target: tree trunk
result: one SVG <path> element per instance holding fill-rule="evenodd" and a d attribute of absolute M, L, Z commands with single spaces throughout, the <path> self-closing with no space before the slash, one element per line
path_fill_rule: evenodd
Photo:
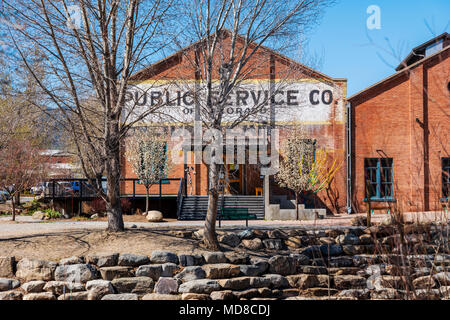
<path fill-rule="evenodd" d="M 146 211 L 145 211 L 147 216 L 149 209 L 149 187 L 151 186 L 147 185 L 146 186 Z"/>
<path fill-rule="evenodd" d="M 120 195 L 120 154 L 119 141 L 109 148 L 111 148 L 108 153 L 108 157 L 106 166 L 107 190 L 107 200 L 106 205 L 108 220 L 108 231 L 117 232 L 124 231 L 124 225 L 121 206 Z"/>
<path fill-rule="evenodd" d="M 15 196 L 15 203 L 16 205 L 20 205 L 20 192 L 17 192 Z"/>
<path fill-rule="evenodd" d="M 217 189 L 219 180 L 219 165 L 212 160 L 210 167 L 210 183 L 207 214 L 205 224 L 204 240 L 203 240 L 206 247 L 211 250 L 219 251 L 219 246 L 217 241 L 215 229 L 216 225 L 217 212 L 218 204 L 218 198 L 219 194 Z"/>
<path fill-rule="evenodd" d="M 12 208 L 12 221 L 15 221 L 16 211 L 16 205 L 15 201 L 16 195 L 13 195 L 12 200 L 11 198 Z"/>

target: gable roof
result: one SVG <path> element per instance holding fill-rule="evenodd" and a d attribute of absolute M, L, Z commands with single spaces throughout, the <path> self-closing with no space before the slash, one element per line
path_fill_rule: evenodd
<path fill-rule="evenodd" d="M 386 78 L 362 90 L 347 98 L 347 101 L 352 101 L 356 100 L 356 98 L 365 93 L 380 86 L 380 85 L 384 84 L 389 81 L 397 78 L 401 76 L 406 73 L 406 72 L 442 54 L 445 52 L 450 52 L 450 45 L 447 45 L 447 46 L 437 52 L 426 57 L 401 69 L 397 72 Z"/>
<path fill-rule="evenodd" d="M 426 50 L 430 45 L 435 44 L 441 41 L 443 42 L 443 48 L 447 47 L 450 43 L 450 36 L 446 32 L 420 45 L 413 49 L 409 54 L 400 64 L 395 70 L 399 71 L 418 61 L 419 61 L 426 57 Z"/>
<path fill-rule="evenodd" d="M 182 57 L 183 53 L 194 48 L 207 39 L 205 38 L 200 39 L 193 43 L 166 57 L 159 60 L 153 64 L 140 70 L 139 70 L 130 76 L 130 80 L 135 81 L 146 80 L 145 74 L 150 73 L 157 70 L 161 68 L 168 67 L 171 63 L 175 62 Z M 260 45 L 260 49 L 264 50 L 277 57 L 281 60 L 285 61 L 291 64 L 297 65 L 306 70 L 315 76 L 323 79 L 328 81 L 347 80 L 345 79 L 337 78 L 333 78 L 320 72 L 305 65 L 280 53 L 263 45 Z M 225 34 L 230 35 L 231 33 L 229 30 L 225 29 L 221 31 L 225 33 Z M 245 37 L 241 35 L 237 35 L 238 39 L 245 40 Z"/>

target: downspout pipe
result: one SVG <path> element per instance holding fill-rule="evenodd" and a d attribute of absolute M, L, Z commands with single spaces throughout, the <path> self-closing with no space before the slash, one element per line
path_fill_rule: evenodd
<path fill-rule="evenodd" d="M 347 101 L 346 108 L 347 113 L 346 130 L 346 178 L 347 176 L 346 183 L 346 191 L 347 213 L 352 215 L 352 159 L 351 155 L 352 149 L 352 132 L 351 130 L 352 126 L 351 103 Z"/>

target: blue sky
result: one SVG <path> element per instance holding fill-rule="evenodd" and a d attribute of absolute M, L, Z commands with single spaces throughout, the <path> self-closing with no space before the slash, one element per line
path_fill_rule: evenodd
<path fill-rule="evenodd" d="M 395 68 L 404 57 L 415 47 L 444 32 L 449 32 L 450 22 L 450 0 L 444 0 L 348 0 L 338 0 L 337 4 L 327 10 L 320 23 L 308 36 L 309 42 L 308 51 L 310 56 L 315 54 L 321 57 L 320 71 L 332 77 L 348 79 L 348 96 L 353 94 L 381 80 L 395 72 Z M 377 5 L 381 11 L 381 29 L 368 30 L 366 22 L 370 15 L 366 12 L 369 5 Z"/>

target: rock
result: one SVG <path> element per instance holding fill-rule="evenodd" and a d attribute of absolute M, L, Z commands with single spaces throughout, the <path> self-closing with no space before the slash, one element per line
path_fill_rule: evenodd
<path fill-rule="evenodd" d="M 180 285 L 179 290 L 180 293 L 192 293 L 209 294 L 214 291 L 219 291 L 221 288 L 217 280 L 203 279 L 199 280 L 195 280 L 186 282 Z"/>
<path fill-rule="evenodd" d="M 362 245 L 363 244 L 373 244 L 374 242 L 373 237 L 369 234 L 364 234 L 359 237 L 359 240 Z"/>
<path fill-rule="evenodd" d="M 250 287 L 253 288 L 262 288 L 266 287 L 267 288 L 272 286 L 272 280 L 269 276 L 269 278 L 265 277 L 250 277 Z"/>
<path fill-rule="evenodd" d="M 138 300 L 138 295 L 133 293 L 123 293 L 121 294 L 109 294 L 104 296 L 101 300 Z"/>
<path fill-rule="evenodd" d="M 160 264 L 156 265 L 141 265 L 136 271 L 136 276 L 142 277 L 149 277 L 156 281 L 161 277 L 163 271 L 162 270 L 162 266 L 163 265 Z"/>
<path fill-rule="evenodd" d="M 191 255 L 181 254 L 179 255 L 178 256 L 180 265 L 185 267 L 188 266 L 199 266 L 203 264 L 204 263 L 204 259 L 203 256 L 197 254 L 195 255 Z"/>
<path fill-rule="evenodd" d="M 20 282 L 18 280 L 6 278 L 0 278 L 0 291 L 8 291 L 16 288 L 20 286 Z"/>
<path fill-rule="evenodd" d="M 84 291 L 85 289 L 84 285 L 80 283 L 76 283 L 63 281 L 50 281 L 45 284 L 44 288 L 44 291 L 51 292 L 56 295 L 60 295 L 64 293 Z"/>
<path fill-rule="evenodd" d="M 40 293 L 32 293 L 26 294 L 23 296 L 23 300 L 56 300 L 56 299 L 55 295 L 51 292 L 42 292 Z"/>
<path fill-rule="evenodd" d="M 357 246 L 351 245 L 342 245 L 342 249 L 345 254 L 351 256 L 352 256 L 359 253 L 358 250 Z"/>
<path fill-rule="evenodd" d="M 150 258 L 150 262 L 154 264 L 174 263 L 178 265 L 179 261 L 178 256 L 174 253 L 168 251 L 164 251 L 157 250 L 153 251 Z"/>
<path fill-rule="evenodd" d="M 343 290 L 338 293 L 337 295 L 338 297 L 347 298 L 355 298 L 358 300 L 366 300 L 370 298 L 370 291 L 367 289 L 346 289 L 348 290 Z"/>
<path fill-rule="evenodd" d="M 232 264 L 247 264 L 249 260 L 249 256 L 247 254 L 243 253 L 230 252 L 226 252 L 225 255 L 227 259 L 228 262 Z"/>
<path fill-rule="evenodd" d="M 300 253 L 305 255 L 309 257 L 310 259 L 326 257 L 327 256 L 336 256 L 342 254 L 342 249 L 341 245 L 333 244 L 329 245 L 327 244 L 323 244 L 319 246 L 315 245 L 311 246 L 309 246 L 302 250 L 301 251 Z"/>
<path fill-rule="evenodd" d="M 3 256 L 1 257 L 0 258 L 0 277 L 14 277 L 14 273 L 15 257 L 11 256 Z"/>
<path fill-rule="evenodd" d="M 267 260 L 258 258 L 252 258 L 251 261 L 252 265 L 258 267 L 259 269 L 259 274 L 262 274 L 266 272 L 269 268 L 269 263 Z"/>
<path fill-rule="evenodd" d="M 334 279 L 334 284 L 336 289 L 344 290 L 345 289 L 362 289 L 367 287 L 367 279 L 361 276 L 349 275 L 336 275 L 332 278 Z"/>
<path fill-rule="evenodd" d="M 99 218 L 99 215 L 97 213 L 92 215 L 91 214 L 90 219 L 95 219 Z"/>
<path fill-rule="evenodd" d="M 440 286 L 449 286 L 450 284 L 450 272 L 440 272 L 436 274 L 432 277 L 439 283 Z"/>
<path fill-rule="evenodd" d="M 206 278 L 206 274 L 202 267 L 198 266 L 191 266 L 184 268 L 181 272 L 176 275 L 175 274 L 175 279 L 178 279 L 184 282 L 195 280 L 203 279 Z"/>
<path fill-rule="evenodd" d="M 117 293 L 133 293 L 138 295 L 142 295 L 153 292 L 154 285 L 154 281 L 149 277 L 131 277 L 129 278 L 117 278 L 112 280 L 111 284 L 115 289 Z"/>
<path fill-rule="evenodd" d="M 204 237 L 204 229 L 200 229 L 198 230 L 193 233 L 193 237 L 199 240 L 203 239 Z"/>
<path fill-rule="evenodd" d="M 188 293 L 187 293 L 183 293 L 181 297 L 182 300 L 210 300 L 210 296 L 207 294 Z"/>
<path fill-rule="evenodd" d="M 251 265 L 239 265 L 241 274 L 245 276 L 258 276 L 261 274 L 259 266 Z"/>
<path fill-rule="evenodd" d="M 241 245 L 246 248 L 253 251 L 260 250 L 263 246 L 261 239 L 257 238 L 250 240 L 242 240 Z"/>
<path fill-rule="evenodd" d="M 299 273 L 310 274 L 327 274 L 328 272 L 326 267 L 318 266 L 300 266 L 298 271 Z"/>
<path fill-rule="evenodd" d="M 217 279 L 230 278 L 238 276 L 240 272 L 240 267 L 237 265 L 233 265 L 225 263 L 219 263 L 217 264 L 209 264 L 202 266 L 202 267 L 206 274 L 206 277 L 210 279 Z"/>
<path fill-rule="evenodd" d="M 32 216 L 32 219 L 37 220 L 44 220 L 44 219 L 46 216 L 45 212 L 39 211 L 35 211 Z"/>
<path fill-rule="evenodd" d="M 165 263 L 161 265 L 162 269 L 161 276 L 164 277 L 171 277 L 175 274 L 178 269 L 179 271 L 179 267 L 177 264 L 171 263 Z"/>
<path fill-rule="evenodd" d="M 267 237 L 270 239 L 281 239 L 285 240 L 288 239 L 288 235 L 282 231 L 278 229 L 275 229 L 267 231 Z"/>
<path fill-rule="evenodd" d="M 371 228 L 366 228 L 364 231 L 364 233 L 369 234 L 376 235 L 377 238 L 380 238 L 395 234 L 397 233 L 397 232 L 394 227 L 390 226 L 378 225 L 374 226 L 369 227 Z"/>
<path fill-rule="evenodd" d="M 401 294 L 395 289 L 381 289 L 383 290 L 379 290 L 373 291 L 371 293 L 371 299 L 376 300 L 392 300 L 399 299 L 401 298 Z"/>
<path fill-rule="evenodd" d="M 181 296 L 179 295 L 162 294 L 154 293 L 149 293 L 151 294 L 147 294 L 142 297 L 142 300 L 181 300 Z"/>
<path fill-rule="evenodd" d="M 21 287 L 25 292 L 26 293 L 35 293 L 42 292 L 46 283 L 45 281 L 39 280 L 34 280 L 36 281 L 32 281 L 24 283 Z"/>
<path fill-rule="evenodd" d="M 284 241 L 286 246 L 292 248 L 300 248 L 303 246 L 302 237 L 303 236 L 292 236 L 290 237 Z"/>
<path fill-rule="evenodd" d="M 150 262 L 150 260 L 147 256 L 143 255 L 133 254 L 120 254 L 118 258 L 118 263 L 116 263 L 120 266 L 125 266 L 136 267 L 142 265 L 144 265 Z"/>
<path fill-rule="evenodd" d="M 250 287 L 250 277 L 237 277 L 237 278 L 218 280 L 218 281 L 220 285 L 223 289 L 238 290 L 242 290 L 246 289 Z"/>
<path fill-rule="evenodd" d="M 353 234 L 351 233 L 346 233 L 348 234 L 340 235 L 336 238 L 336 242 L 337 244 L 346 245 L 356 245 L 360 243 L 359 238 Z"/>
<path fill-rule="evenodd" d="M 178 281 L 172 278 L 168 277 L 160 277 L 154 288 L 155 293 L 162 294 L 176 294 L 178 291 Z"/>
<path fill-rule="evenodd" d="M 97 279 L 99 280 L 92 280 L 87 282 L 86 285 L 86 290 L 88 290 L 88 300 L 100 300 L 103 296 L 114 293 L 114 289 L 111 283 L 111 281 Z"/>
<path fill-rule="evenodd" d="M 338 293 L 338 290 L 330 288 L 311 288 L 301 291 L 301 294 L 304 294 L 309 296 L 318 297 L 329 297 L 334 295 Z"/>
<path fill-rule="evenodd" d="M 229 233 L 225 234 L 218 236 L 218 240 L 219 242 L 229 246 L 231 247 L 235 247 L 238 246 L 241 240 L 237 234 L 233 233 Z"/>
<path fill-rule="evenodd" d="M 85 283 L 90 280 L 98 279 L 98 273 L 97 269 L 93 266 L 89 264 L 76 264 L 74 265 L 68 265 L 58 266 L 55 271 L 55 280 L 60 281 L 65 281 L 81 283 Z"/>
<path fill-rule="evenodd" d="M 352 267 L 354 266 L 352 257 L 344 256 L 340 256 L 342 257 L 332 257 L 329 262 L 329 266 L 331 267 L 335 267 L 339 268 L 344 267 Z"/>
<path fill-rule="evenodd" d="M 0 301 L 5 300 L 22 300 L 23 295 L 22 292 L 15 290 L 13 291 L 8 291 L 0 292 Z"/>
<path fill-rule="evenodd" d="M 274 274 L 287 275 L 293 274 L 296 273 L 297 265 L 293 258 L 291 257 L 277 255 L 269 259 L 269 272 Z"/>
<path fill-rule="evenodd" d="M 235 298 L 235 297 L 231 290 L 225 290 L 223 291 L 215 291 L 211 292 L 210 296 L 211 300 L 234 300 Z"/>
<path fill-rule="evenodd" d="M 117 253 L 113 253 L 111 254 L 91 254 L 87 256 L 87 263 L 91 264 L 96 265 L 101 268 L 104 267 L 108 267 L 115 266 L 118 264 L 119 254 Z"/>
<path fill-rule="evenodd" d="M 259 290 L 255 288 L 251 288 L 243 291 L 234 291 L 232 292 L 236 299 L 240 300 L 247 299 L 251 299 L 259 296 L 260 294 Z"/>
<path fill-rule="evenodd" d="M 238 236 L 241 240 L 246 239 L 251 239 L 253 237 L 253 233 L 251 229 L 247 229 L 242 231 L 236 234 L 238 235 Z"/>
<path fill-rule="evenodd" d="M 336 244 L 335 239 L 331 237 L 323 237 L 319 238 L 319 243 L 322 244 L 329 245 Z"/>
<path fill-rule="evenodd" d="M 413 295 L 413 299 L 420 300 L 441 300 L 441 293 L 439 289 L 417 289 L 419 290 L 415 290 Z"/>
<path fill-rule="evenodd" d="M 125 277 L 129 277 L 133 276 L 133 275 L 129 267 L 119 266 L 115 266 L 113 267 L 106 267 L 100 268 L 100 271 L 102 279 L 111 281 L 117 278 Z M 135 275 L 139 276 L 138 274 Z"/>
<path fill-rule="evenodd" d="M 419 277 L 413 280 L 413 287 L 416 289 L 427 289 L 434 288 L 436 285 L 435 280 L 430 276 L 421 276 L 423 277 Z"/>
<path fill-rule="evenodd" d="M 404 277 L 398 276 L 383 275 L 381 276 L 376 277 L 372 283 L 376 290 L 391 289 L 396 289 L 396 290 L 405 288 L 405 281 Z"/>
<path fill-rule="evenodd" d="M 58 296 L 57 300 L 71 300 L 76 301 L 85 300 L 89 300 L 89 292 L 87 291 L 83 291 L 79 292 L 75 292 L 63 294 L 59 296 Z"/>
<path fill-rule="evenodd" d="M 284 246 L 283 245 L 283 241 L 280 239 L 266 239 L 262 241 L 265 248 L 271 250 L 282 250 Z"/>
<path fill-rule="evenodd" d="M 82 264 L 84 263 L 84 259 L 81 257 L 73 256 L 71 257 L 62 259 L 59 261 L 59 265 L 65 265 L 78 264 Z"/>
<path fill-rule="evenodd" d="M 262 240 L 267 238 L 267 232 L 265 230 L 259 229 L 254 229 L 253 232 L 254 237 L 262 239 Z"/>
<path fill-rule="evenodd" d="M 51 262 L 42 260 L 23 258 L 17 264 L 16 278 L 17 277 L 24 280 L 24 281 L 41 280 L 47 281 L 52 280 L 57 265 L 55 262 Z"/>
<path fill-rule="evenodd" d="M 328 270 L 329 274 L 336 275 L 361 275 L 358 273 L 362 273 L 362 275 L 365 275 L 365 271 L 360 269 L 361 268 L 353 267 L 345 267 L 341 268 L 328 268 Z"/>
<path fill-rule="evenodd" d="M 206 252 L 208 253 L 203 253 L 203 258 L 204 256 L 205 263 L 210 264 L 214 264 L 227 263 L 228 261 L 224 253 L 222 252 Z"/>
<path fill-rule="evenodd" d="M 400 276 L 409 274 L 413 273 L 413 269 L 411 267 L 407 266 L 390 265 L 386 265 L 388 266 L 385 266 L 385 272 L 390 275 L 396 276 Z"/>
<path fill-rule="evenodd" d="M 154 210 L 150 210 L 152 211 L 148 211 L 146 217 L 147 221 L 152 222 L 162 222 L 163 220 L 163 215 L 160 211 Z"/>
<path fill-rule="evenodd" d="M 283 276 L 276 274 L 267 274 L 262 277 L 268 279 L 269 279 L 271 284 L 270 287 L 273 288 L 277 289 L 288 288 L 290 287 L 288 280 Z"/>
<path fill-rule="evenodd" d="M 300 274 L 298 275 L 291 275 L 286 277 L 291 287 L 300 289 L 304 290 L 305 289 L 317 287 L 325 287 L 325 288 L 329 287 L 329 283 L 331 282 L 332 278 L 327 275 L 320 275 L 304 274 Z"/>

